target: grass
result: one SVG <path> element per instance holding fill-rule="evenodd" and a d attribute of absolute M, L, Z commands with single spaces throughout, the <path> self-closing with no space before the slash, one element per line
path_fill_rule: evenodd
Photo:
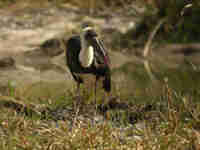
<path fill-rule="evenodd" d="M 129 106 L 124 109 L 115 107 L 114 105 L 103 114 L 104 119 L 95 123 L 94 122 L 93 117 L 94 110 L 90 110 L 92 113 L 87 113 L 90 104 L 83 104 L 86 108 L 81 112 L 77 122 L 73 125 L 70 119 L 52 119 L 53 111 L 58 113 L 60 108 L 69 108 L 73 107 L 71 102 L 75 100 L 74 95 L 68 91 L 65 95 L 49 100 L 46 104 L 47 99 L 32 101 L 28 105 L 28 100 L 25 99 L 24 106 L 30 107 L 32 105 L 36 105 L 39 107 L 33 107 L 34 110 L 41 111 L 40 106 L 45 110 L 48 117 L 34 116 L 24 113 L 23 109 L 18 110 L 17 108 L 6 105 L 0 105 L 0 149 L 5 150 L 15 149 L 19 150 L 24 149 L 29 150 L 36 149 L 34 150 L 46 149 L 50 150 L 79 149 L 121 149 L 137 149 L 141 150 L 150 149 L 158 149 L 163 150 L 167 149 L 178 150 L 199 149 L 200 127 L 200 111 L 199 95 L 194 93 L 183 93 L 175 91 L 169 87 L 167 81 L 163 86 L 163 92 L 161 96 L 147 98 L 150 102 L 142 103 L 138 103 L 137 98 L 132 98 L 130 97 L 126 104 Z M 10 86 L 11 95 L 9 97 L 23 104 L 23 100 L 17 100 L 17 95 L 14 95 L 14 90 L 12 86 Z M 68 116 L 73 119 L 74 111 Z M 2 96 L 0 101 L 3 101 Z M 130 119 L 134 120 L 132 123 Z"/>

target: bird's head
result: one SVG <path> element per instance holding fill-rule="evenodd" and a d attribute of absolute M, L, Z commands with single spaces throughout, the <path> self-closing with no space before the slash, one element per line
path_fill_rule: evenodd
<path fill-rule="evenodd" d="M 92 46 L 96 55 L 98 55 L 99 58 L 103 58 L 101 59 L 103 60 L 105 64 L 109 64 L 109 60 L 108 56 L 105 51 L 104 47 L 101 42 L 96 31 L 91 27 L 87 25 L 83 26 L 81 34 L 82 44 L 85 46 L 83 47 Z"/>
<path fill-rule="evenodd" d="M 89 43 L 93 40 L 97 38 L 98 34 L 96 32 L 92 27 L 89 26 L 85 26 L 82 28 L 81 37 L 82 38 Z"/>

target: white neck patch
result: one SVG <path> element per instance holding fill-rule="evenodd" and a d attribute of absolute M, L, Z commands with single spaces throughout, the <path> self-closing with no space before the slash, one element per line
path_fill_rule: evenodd
<path fill-rule="evenodd" d="M 82 48 L 79 55 L 79 61 L 80 61 L 82 66 L 85 67 L 89 67 L 91 64 L 92 66 L 92 64 L 94 57 L 94 50 L 92 46 L 88 46 L 87 48 Z"/>
<path fill-rule="evenodd" d="M 92 29 L 92 27 L 87 27 L 85 28 L 84 28 L 80 36 L 81 38 L 81 50 L 79 56 L 79 60 L 82 66 L 85 67 L 89 67 L 91 64 L 92 66 L 92 64 L 94 57 L 94 49 L 91 45 L 90 46 L 86 40 L 85 41 L 84 35 L 87 31 Z"/>

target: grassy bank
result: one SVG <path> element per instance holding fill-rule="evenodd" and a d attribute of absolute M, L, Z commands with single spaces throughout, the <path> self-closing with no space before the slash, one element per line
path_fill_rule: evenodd
<path fill-rule="evenodd" d="M 200 132 L 199 134 L 200 124 L 200 102 L 198 101 L 200 92 L 190 92 L 180 93 L 171 89 L 166 82 L 163 86 L 163 92 L 161 96 L 153 97 L 145 97 L 149 100 L 145 104 L 140 102 L 135 97 L 130 97 L 124 108 L 120 108 L 116 105 L 110 105 L 107 110 L 102 111 L 100 108 L 96 118 L 102 117 L 105 119 L 95 122 L 93 113 L 96 111 L 92 109 L 93 105 L 87 104 L 82 104 L 81 110 L 77 119 L 76 122 L 73 122 L 76 110 L 73 109 L 73 103 L 76 99 L 73 94 L 67 93 L 61 97 L 53 98 L 55 99 L 41 98 L 34 101 L 17 97 L 16 95 L 4 97 L 1 97 L 0 110 L 1 119 L 0 120 L 0 148 L 4 150 L 17 149 L 37 149 L 35 150 L 43 149 L 56 150 L 71 149 L 142 149 L 163 149 L 179 150 L 198 149 L 200 145 L 199 144 Z M 54 116 L 60 116 L 56 113 L 62 112 L 62 109 L 66 110 L 64 115 L 69 117 L 64 119 Z M 120 103 L 121 97 L 117 97 L 119 99 L 112 103 L 125 104 L 121 102 Z"/>

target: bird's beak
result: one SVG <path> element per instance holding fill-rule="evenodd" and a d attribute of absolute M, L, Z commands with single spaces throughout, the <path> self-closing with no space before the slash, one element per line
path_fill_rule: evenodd
<path fill-rule="evenodd" d="M 95 46 L 97 48 L 95 48 L 98 54 L 104 59 L 104 63 L 107 65 L 109 65 L 110 64 L 109 59 L 105 51 L 105 49 L 103 43 L 101 42 L 100 41 L 97 36 L 95 38 L 94 36 Z"/>

